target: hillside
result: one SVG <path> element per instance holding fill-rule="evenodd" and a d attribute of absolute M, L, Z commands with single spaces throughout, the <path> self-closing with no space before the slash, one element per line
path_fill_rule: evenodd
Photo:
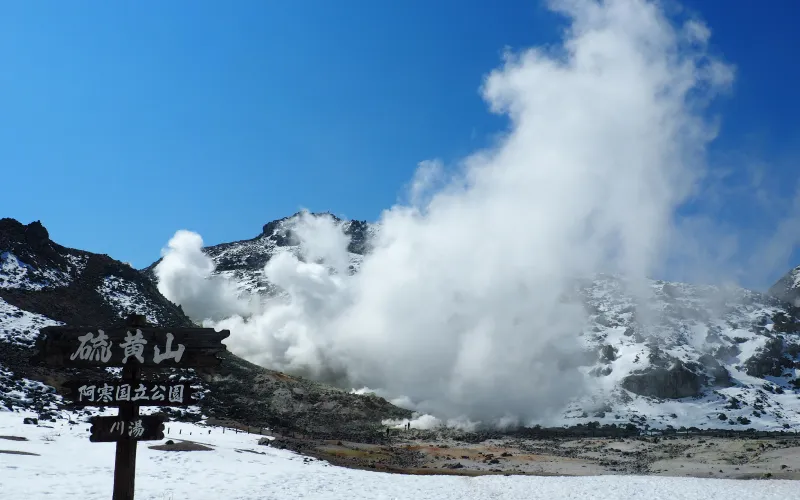
<path fill-rule="evenodd" d="M 49 325 L 87 325 L 117 323 L 131 313 L 145 315 L 150 323 L 165 326 L 191 326 L 192 322 L 180 308 L 163 297 L 153 282 L 131 267 L 107 256 L 63 247 L 50 240 L 48 232 L 39 221 L 24 225 L 13 219 L 0 219 L 0 405 L 8 409 L 36 408 L 54 416 L 63 403 L 59 391 L 65 379 L 76 377 L 108 377 L 109 373 L 90 370 L 53 370 L 31 362 L 32 348 L 39 328 Z M 402 418 L 411 414 L 378 398 L 357 395 L 255 366 L 230 353 L 224 353 L 221 367 L 195 372 L 191 369 L 173 376 L 189 376 L 203 396 L 198 406 L 182 416 L 189 418 L 199 413 L 244 424 L 338 434 L 374 433 L 384 418 Z"/>
<path fill-rule="evenodd" d="M 768 294 L 732 287 L 707 286 L 649 280 L 646 293 L 635 294 L 622 277 L 601 274 L 574 286 L 575 297 L 584 304 L 588 321 L 580 334 L 585 356 L 574 361 L 575 367 L 587 376 L 588 393 L 562 410 L 559 424 L 574 425 L 597 421 L 603 424 L 633 423 L 640 427 L 682 427 L 780 430 L 800 427 L 800 356 L 800 311 L 789 302 L 800 296 L 800 267 L 779 281 Z M 276 253 L 288 251 L 300 255 L 297 239 L 291 234 L 298 214 L 266 224 L 261 234 L 252 239 L 207 247 L 203 250 L 216 264 L 215 274 L 231 278 L 241 291 L 257 291 L 263 294 L 280 293 L 264 278 L 264 266 Z M 371 236 L 378 230 L 376 225 L 334 218 L 353 239 L 349 248 L 352 272 L 357 272 L 364 255 L 369 252 Z M 144 271 L 152 280 L 155 263 Z"/>
<path fill-rule="evenodd" d="M 596 356 L 580 369 L 594 379 L 594 393 L 573 405 L 564 415 L 565 421 L 590 418 L 607 424 L 619 419 L 616 415 L 654 427 L 728 427 L 768 429 L 795 428 L 800 424 L 800 406 L 798 398 L 800 358 L 800 323 L 797 310 L 774 297 L 743 289 L 651 281 L 649 300 L 635 300 L 618 277 L 602 276 L 580 288 L 591 322 L 582 334 L 585 349 Z M 642 311 L 647 311 L 649 318 L 642 319 Z"/>

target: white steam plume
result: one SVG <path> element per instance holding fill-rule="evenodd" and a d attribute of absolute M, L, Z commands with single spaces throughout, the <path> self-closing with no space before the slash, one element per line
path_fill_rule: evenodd
<path fill-rule="evenodd" d="M 164 296 L 181 305 L 188 316 L 200 320 L 206 319 L 219 320 L 236 314 L 247 315 L 253 310 L 248 303 L 239 298 L 234 285 L 220 276 L 213 275 L 214 263 L 202 252 L 203 240 L 198 234 L 180 229 L 170 240 L 166 249 L 162 250 L 162 259 L 156 267 L 156 273 L 159 282 L 158 289 Z"/>
<path fill-rule="evenodd" d="M 266 266 L 266 276 L 289 294 L 286 299 L 267 302 L 251 315 L 251 302 L 239 303 L 230 286 L 210 279 L 211 261 L 200 253 L 200 238 L 178 233 L 157 270 L 162 292 L 198 318 L 213 317 L 215 326 L 231 329 L 230 350 L 265 366 L 348 383 L 352 387 L 376 387 L 389 399 L 403 398 L 407 407 L 445 419 L 506 425 L 513 422 L 543 421 L 583 390 L 584 379 L 576 368 L 577 336 L 586 318 L 581 306 L 565 299 L 573 279 L 600 271 L 621 273 L 635 281 L 656 272 L 665 260 L 676 208 L 687 199 L 704 170 L 704 150 L 716 130 L 702 118 L 703 105 L 732 80 L 732 70 L 705 53 L 710 30 L 694 20 L 676 29 L 654 3 L 641 0 L 568 0 L 551 2 L 552 8 L 570 17 L 571 26 L 559 51 L 534 49 L 506 55 L 504 64 L 486 77 L 482 93 L 492 111 L 510 117 L 510 130 L 496 146 L 464 159 L 457 174 L 447 177 L 437 163 L 424 163 L 411 185 L 408 205 L 398 205 L 383 213 L 373 250 L 353 277 L 346 274 L 346 240 L 330 218 L 301 217 L 295 230 L 307 259 L 305 264 L 290 254 L 276 255 Z M 340 272 L 333 273 L 317 263 L 320 259 Z"/>

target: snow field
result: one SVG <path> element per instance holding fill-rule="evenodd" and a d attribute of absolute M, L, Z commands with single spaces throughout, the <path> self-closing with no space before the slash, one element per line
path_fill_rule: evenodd
<path fill-rule="evenodd" d="M 185 423 L 172 422 L 167 425 L 170 439 L 184 438 L 212 447 L 213 451 L 169 452 L 149 449 L 160 442 L 140 442 L 137 459 L 136 500 L 273 500 L 294 499 L 347 500 L 495 499 L 556 500 L 560 499 L 657 500 L 663 499 L 704 500 L 743 498 L 787 500 L 800 499 L 798 482 L 778 480 L 761 481 L 623 476 L 571 477 L 495 476 L 472 477 L 399 475 L 348 469 L 309 459 L 292 452 L 256 445 L 260 436 Z M 4 500 L 107 500 L 112 492 L 115 444 L 111 443 L 89 443 L 87 422 L 70 425 L 66 420 L 36 426 L 23 424 L 23 417 L 36 415 L 29 413 L 0 412 L 0 436 L 22 436 L 29 441 L 0 440 L 0 449 L 34 453 L 38 455 L 0 454 L 0 491 Z"/>

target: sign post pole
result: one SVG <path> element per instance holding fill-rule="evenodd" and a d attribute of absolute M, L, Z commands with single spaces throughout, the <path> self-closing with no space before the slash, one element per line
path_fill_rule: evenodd
<path fill-rule="evenodd" d="M 113 496 L 113 500 L 134 500 L 134 494 L 136 459 L 138 441 L 134 439 L 123 439 L 116 442 L 116 451 Z M 131 403 L 121 403 L 119 409 L 119 419 L 123 421 L 132 421 L 140 414 L 138 405 Z M 138 364 L 131 364 L 124 367 L 122 371 L 122 380 L 133 384 L 139 377 L 141 369 Z"/>
<path fill-rule="evenodd" d="M 138 441 L 133 439 L 125 439 L 116 442 L 116 449 L 113 495 L 112 500 L 134 500 L 136 458 Z M 123 367 L 121 377 L 123 381 L 132 384 L 140 377 L 142 367 L 137 363 L 130 363 Z M 139 414 L 139 406 L 132 403 L 122 403 L 119 408 L 119 420 L 132 422 Z M 126 322 L 131 326 L 147 326 L 147 321 L 143 316 L 131 315 Z"/>

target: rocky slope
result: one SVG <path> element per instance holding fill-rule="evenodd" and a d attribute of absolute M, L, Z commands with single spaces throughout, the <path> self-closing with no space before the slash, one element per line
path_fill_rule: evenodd
<path fill-rule="evenodd" d="M 798 310 L 775 297 L 739 288 L 726 288 L 651 281 L 648 297 L 636 299 L 620 278 L 602 276 L 580 287 L 591 320 L 582 334 L 585 349 L 594 356 L 581 368 L 592 380 L 593 393 L 574 404 L 564 415 L 566 421 L 587 419 L 609 424 L 624 419 L 656 427 L 728 427 L 768 429 L 794 428 L 800 424 L 799 374 L 800 364 L 800 317 Z"/>
<path fill-rule="evenodd" d="M 59 324 L 88 325 L 116 323 L 132 313 L 145 315 L 150 323 L 165 326 L 191 326 L 192 322 L 180 308 L 163 297 L 153 282 L 140 272 L 107 256 L 63 247 L 50 240 L 47 231 L 39 221 L 24 225 L 13 219 L 0 219 L 0 406 L 9 409 L 34 407 L 55 416 L 64 401 L 59 394 L 62 384 L 70 377 L 109 377 L 114 371 L 70 370 L 53 370 L 31 362 L 32 347 L 40 327 Z M 382 399 L 360 396 L 258 367 L 227 353 L 221 366 L 199 372 L 190 370 L 172 375 L 189 377 L 203 397 L 197 410 L 220 419 L 228 419 L 255 426 L 279 426 L 283 428 L 342 434 L 375 433 L 384 418 L 405 418 L 410 412 L 394 407 Z"/>
<path fill-rule="evenodd" d="M 585 424 L 596 421 L 604 425 L 633 423 L 641 427 L 755 428 L 775 430 L 800 426 L 800 310 L 796 306 L 800 292 L 800 267 L 785 276 L 766 294 L 743 289 L 648 281 L 646 293 L 635 293 L 621 277 L 600 275 L 575 285 L 575 296 L 584 303 L 589 321 L 580 334 L 586 356 L 577 362 L 589 381 L 589 393 L 563 411 L 561 422 L 565 425 Z M 263 267 L 277 253 L 287 251 L 299 254 L 298 242 L 291 232 L 297 219 L 296 215 L 265 224 L 261 234 L 252 239 L 208 247 L 204 250 L 215 261 L 217 274 L 232 278 L 243 291 L 257 291 L 266 294 L 279 292 L 264 278 Z M 356 272 L 369 246 L 370 237 L 379 229 L 373 224 L 336 219 L 350 237 L 351 271 Z M 144 271 L 152 279 L 155 263 Z"/>
<path fill-rule="evenodd" d="M 0 219 L 0 299 L 23 310 L 33 312 L 71 324 L 92 324 L 122 319 L 129 313 L 144 314 L 153 323 L 172 326 L 184 326 L 192 324 L 180 308 L 164 298 L 151 281 L 143 278 L 141 273 L 127 265 L 106 256 L 63 247 L 50 240 L 48 232 L 39 221 L 24 226 L 14 219 Z"/>

